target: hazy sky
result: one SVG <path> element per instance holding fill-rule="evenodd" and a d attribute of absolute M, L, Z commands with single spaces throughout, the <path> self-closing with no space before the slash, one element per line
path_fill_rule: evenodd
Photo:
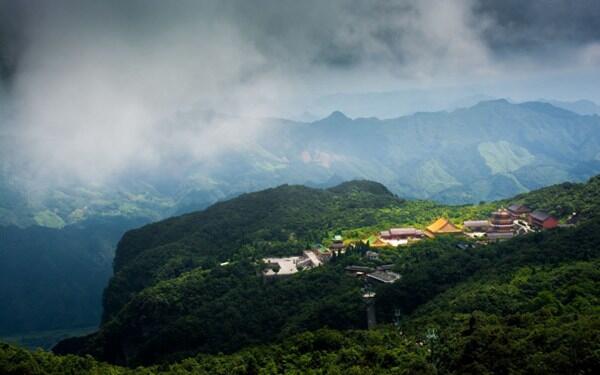
<path fill-rule="evenodd" d="M 35 176 L 56 175 L 57 170 L 94 182 L 132 165 L 158 165 L 172 150 L 184 151 L 197 158 L 215 157 L 229 146 L 260 134 L 260 121 L 247 120 L 270 116 L 294 116 L 308 109 L 324 95 L 419 89 L 433 93 L 447 89 L 521 100 L 547 98 L 569 100 L 586 98 L 600 102 L 600 0 L 511 0 L 285 1 L 158 1 L 138 0 L 74 1 L 0 0 L 0 18 L 1 130 Z M 235 115 L 226 119 L 203 118 L 193 130 L 186 128 L 175 132 L 177 114 L 194 109 Z"/>

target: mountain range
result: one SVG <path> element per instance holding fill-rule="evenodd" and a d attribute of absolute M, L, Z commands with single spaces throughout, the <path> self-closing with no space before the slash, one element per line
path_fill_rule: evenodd
<path fill-rule="evenodd" d="M 344 179 L 363 177 L 384 183 L 395 193 L 408 198 L 432 199 L 446 203 L 465 203 L 504 198 L 519 193 L 567 180 L 583 180 L 596 173 L 600 165 L 598 158 L 600 120 L 598 116 L 582 116 L 547 104 L 535 102 L 519 104 L 511 104 L 504 100 L 480 103 L 470 108 L 450 112 L 422 113 L 390 120 L 364 119 L 350 119 L 338 112 L 318 122 L 294 128 L 286 139 L 300 139 L 292 153 L 300 154 L 302 158 L 294 170 L 305 171 L 307 180 L 310 173 L 317 181 L 338 176 Z"/>
<path fill-rule="evenodd" d="M 600 115 L 600 106 L 594 102 L 589 100 L 564 101 L 552 100 L 547 100 L 541 99 L 538 101 L 550 103 L 554 106 L 561 108 L 583 115 Z"/>
<path fill-rule="evenodd" d="M 8 162 L 7 149 L 1 150 L 3 163 L 0 172 L 0 226 L 0 267 L 5 278 L 0 296 L 10 301 L 0 312 L 0 335 L 96 325 L 99 320 L 102 290 L 111 274 L 111 265 L 118 239 L 129 229 L 167 217 L 203 209 L 218 201 L 223 201 L 241 194 L 287 183 L 308 185 L 313 188 L 328 188 L 347 180 L 365 178 L 385 184 L 393 194 L 403 198 L 432 200 L 442 203 L 461 204 L 500 200 L 563 181 L 582 181 L 600 171 L 600 118 L 596 115 L 580 115 L 543 102 L 512 104 L 504 100 L 493 100 L 450 112 L 421 113 L 388 120 L 372 118 L 349 118 L 338 111 L 321 120 L 308 123 L 277 119 L 265 120 L 265 136 L 243 142 L 210 165 L 176 154 L 178 168 L 135 171 L 106 185 L 81 185 L 73 184 L 28 190 L 29 183 Z M 179 126 L 193 130 L 204 113 L 181 113 Z M 429 202 L 418 209 L 438 212 L 431 207 L 448 207 Z M 67 310 L 73 313 L 58 320 L 56 312 Z M 40 270 L 36 279 L 28 276 L 33 269 Z M 183 266 L 175 262 L 167 264 L 175 270 Z M 562 209 L 572 209 L 566 203 Z"/>
<path fill-rule="evenodd" d="M 600 117 L 596 115 L 581 115 L 543 102 L 511 103 L 505 100 L 492 100 L 449 112 L 420 113 L 388 120 L 373 118 L 349 118 L 339 111 L 323 119 L 308 123 L 276 119 L 264 120 L 262 135 L 256 139 L 236 140 L 236 145 L 209 163 L 181 154 L 166 155 L 161 165 L 145 170 L 127 170 L 124 176 L 104 185 L 67 184 L 29 191 L 27 181 L 9 165 L 2 169 L 0 181 L 0 224 L 26 226 L 35 224 L 57 228 L 96 216 L 136 216 L 153 220 L 203 208 L 215 202 L 248 192 L 288 183 L 320 187 L 332 186 L 342 181 L 363 178 L 383 183 L 393 192 L 405 198 L 434 200 L 444 203 L 460 204 L 501 199 L 562 181 L 583 181 L 600 171 Z M 165 128 L 165 132 L 200 129 L 207 116 L 222 116 L 192 111 L 178 114 L 174 125 Z"/>

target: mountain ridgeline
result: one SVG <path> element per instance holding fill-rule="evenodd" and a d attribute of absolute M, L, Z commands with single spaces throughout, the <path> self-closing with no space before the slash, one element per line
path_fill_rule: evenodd
<path fill-rule="evenodd" d="M 195 268 L 212 269 L 220 263 L 237 258 L 255 260 L 261 257 L 296 254 L 308 246 L 332 235 L 339 228 L 358 228 L 377 224 L 374 213 L 385 208 L 400 208 L 406 202 L 388 191 L 382 184 L 366 181 L 353 181 L 325 190 L 287 185 L 254 193 L 244 194 L 232 200 L 218 203 L 203 211 L 173 218 L 146 226 L 126 233 L 119 243 L 114 262 L 114 276 L 105 292 L 104 303 L 104 321 L 108 321 L 118 312 L 134 293 L 156 283 Z"/>
<path fill-rule="evenodd" d="M 380 260 L 366 260 L 364 253 L 368 248 L 360 245 L 322 267 L 266 283 L 258 275 L 257 260 L 265 256 L 297 254 L 314 242 L 326 242 L 336 233 L 358 238 L 393 225 L 425 226 L 439 215 L 458 221 L 471 218 L 483 218 L 507 201 L 476 205 L 450 206 L 400 199 L 378 183 L 357 180 L 324 190 L 290 185 L 242 195 L 199 212 L 169 219 L 127 232 L 118 244 L 113 276 L 104 294 L 103 322 L 97 334 L 65 340 L 55 347 L 55 353 L 91 354 L 98 359 L 126 366 L 172 363 L 164 369 L 213 373 L 222 366 L 224 373 L 256 371 L 274 366 L 273 373 L 310 368 L 324 370 L 325 364 L 315 358 L 324 355 L 332 356 L 328 364 L 340 370 L 354 368 L 356 373 L 388 373 L 421 369 L 423 373 L 491 373 L 508 368 L 528 374 L 535 367 L 542 373 L 559 373 L 575 368 L 581 373 L 591 373 L 597 360 L 600 321 L 597 312 L 600 304 L 598 264 L 600 244 L 600 176 L 583 183 L 565 183 L 518 196 L 513 200 L 550 210 L 563 220 L 574 211 L 580 213 L 578 226 L 531 234 L 502 243 L 464 248 L 465 239 L 449 238 L 422 241 L 407 248 L 382 252 Z M 376 310 L 380 328 L 370 333 L 351 333 L 346 340 L 338 333 L 367 328 L 360 281 L 343 271 L 350 264 L 376 265 L 391 262 L 403 278 L 396 283 L 377 287 Z M 425 328 L 437 330 L 434 345 L 425 338 Z M 433 353 L 418 349 L 422 341 L 437 347 Z M 291 352 L 302 358 L 282 360 Z M 575 351 L 571 350 L 577 341 L 586 343 Z M 377 350 L 375 358 L 367 350 Z"/>
<path fill-rule="evenodd" d="M 564 181 L 580 181 L 598 173 L 600 165 L 598 151 L 600 144 L 600 116 L 583 116 L 543 103 L 533 102 L 513 105 L 503 99 L 480 103 L 470 108 L 452 112 L 422 113 L 390 120 L 380 120 L 369 118 L 352 120 L 338 113 L 308 126 L 296 128 L 296 136 L 303 140 L 299 144 L 309 164 L 318 165 L 318 171 L 333 170 L 344 179 L 359 176 L 384 183 L 392 191 L 404 197 L 433 199 L 444 203 L 464 203 L 502 199 L 524 192 Z"/>
<path fill-rule="evenodd" d="M 439 202 L 457 204 L 496 200 L 565 181 L 583 181 L 600 172 L 600 116 L 582 115 L 542 102 L 512 104 L 505 100 L 492 100 L 449 112 L 418 113 L 393 119 L 361 118 L 351 119 L 339 112 L 318 121 L 308 123 L 277 119 L 263 120 L 264 133 L 255 139 L 246 140 L 219 157 L 215 165 L 175 151 L 162 155 L 165 164 L 150 168 L 134 168 L 124 171 L 124 176 L 102 186 L 73 184 L 28 192 L 24 187 L 32 185 L 21 172 L 24 166 L 11 164 L 10 149 L 0 151 L 0 155 L 6 162 L 0 172 L 0 225 L 14 224 L 20 226 L 37 225 L 60 227 L 96 216 L 142 216 L 152 220 L 201 209 L 217 201 L 285 183 L 327 187 L 352 179 L 367 179 L 383 183 L 394 193 L 405 198 L 435 200 Z M 222 117 L 224 121 L 244 121 L 221 115 L 192 111 L 178 114 L 164 129 L 170 132 L 201 132 L 204 121 Z"/>

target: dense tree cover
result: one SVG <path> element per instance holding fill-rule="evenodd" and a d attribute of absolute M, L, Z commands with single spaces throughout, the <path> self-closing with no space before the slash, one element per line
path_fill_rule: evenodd
<path fill-rule="evenodd" d="M 98 358 L 129 365 L 173 362 L 200 353 L 233 352 L 249 345 L 266 344 L 295 333 L 327 327 L 344 330 L 365 327 L 365 311 L 360 299 L 360 283 L 343 274 L 343 266 L 354 263 L 376 264 L 361 257 L 368 247 L 360 246 L 321 268 L 265 284 L 256 274 L 256 259 L 268 254 L 288 254 L 303 248 L 311 239 L 310 234 L 328 236 L 345 227 L 368 228 L 368 221 L 374 216 L 400 212 L 409 205 L 375 185 L 352 183 L 335 190 L 319 190 L 287 186 L 271 190 L 269 195 L 251 194 L 215 206 L 203 212 L 172 219 L 131 232 L 121 240 L 122 257 L 115 262 L 117 283 L 107 290 L 107 297 L 112 298 L 123 290 L 123 302 L 104 323 L 99 333 L 88 337 L 64 341 L 56 348 L 59 353 L 90 353 Z M 573 262 L 593 262 L 599 258 L 600 220 L 589 214 L 577 227 L 536 233 L 505 242 L 483 246 L 461 246 L 470 242 L 459 238 L 439 238 L 433 241 L 424 241 L 407 248 L 382 252 L 380 262 L 393 262 L 403 278 L 395 284 L 377 287 L 378 322 L 391 324 L 399 319 L 407 337 L 415 343 L 425 340 L 423 330 L 428 326 L 438 327 L 445 352 L 434 365 L 445 372 L 498 372 L 493 354 L 486 345 L 476 350 L 479 357 L 469 354 L 468 338 L 470 334 L 484 335 L 478 340 L 508 347 L 510 352 L 528 356 L 549 354 L 548 347 L 521 337 L 527 330 L 515 331 L 502 313 L 481 311 L 478 299 L 463 307 L 469 314 L 467 331 L 461 324 L 443 324 L 444 318 L 464 323 L 464 312 L 440 309 L 423 314 L 420 309 L 443 298 L 457 288 L 481 290 L 480 294 L 494 292 L 488 286 L 504 282 L 503 275 L 513 275 L 528 267 L 543 272 L 568 266 Z M 586 326 L 593 334 L 596 322 L 585 317 L 590 311 L 579 309 L 574 320 L 548 319 L 541 324 L 549 330 L 540 333 L 540 340 L 556 340 L 555 332 L 572 329 L 570 336 L 574 341 Z M 582 272 L 583 278 L 571 289 L 574 296 L 586 299 L 594 274 Z M 455 208 L 457 216 L 463 210 L 475 213 L 489 209 L 491 205 Z M 533 313 L 516 298 L 514 312 L 520 314 Z M 561 365 L 573 360 L 573 353 L 562 354 Z M 506 331 L 500 343 L 494 342 L 499 329 Z M 576 368 L 585 373 L 590 360 Z M 513 340 L 526 346 L 512 350 Z M 227 266 L 217 265 L 222 259 L 231 261 Z M 461 352 L 468 356 L 458 361 Z M 543 313 L 535 319 L 547 319 Z M 204 247 L 209 238 L 216 239 Z M 597 309 L 596 299 L 590 305 Z"/>
<path fill-rule="evenodd" d="M 600 176 L 595 176 L 585 183 L 574 183 L 568 182 L 543 188 L 529 193 L 516 196 L 513 201 L 525 204 L 532 208 L 544 210 L 560 218 L 564 218 L 575 212 L 583 218 L 598 217 L 598 208 L 600 200 Z"/>
<path fill-rule="evenodd" d="M 600 364 L 600 259 L 587 262 L 572 262 L 558 267 L 540 266 L 526 266 L 508 274 L 486 274 L 452 288 L 420 308 L 402 322 L 402 329 L 406 332 L 417 332 L 419 327 L 433 327 L 439 334 L 432 360 L 443 373 L 483 373 L 563 374 L 572 373 L 593 374 Z"/>
<path fill-rule="evenodd" d="M 403 201 L 394 196 L 378 183 L 362 183 L 361 187 L 372 185 L 379 186 L 373 189 L 377 194 L 347 185 L 340 193 L 326 190 L 312 189 L 300 186 L 285 186 L 256 193 L 246 194 L 232 200 L 216 204 L 203 211 L 155 223 L 127 233 L 119 243 L 114 264 L 115 275 L 106 290 L 104 300 L 104 322 L 113 316 L 135 293 L 160 281 L 175 277 L 183 272 L 199 267 L 206 269 L 214 267 L 220 262 L 229 260 L 241 251 L 247 251 L 258 257 L 266 255 L 293 254 L 302 250 L 310 243 L 320 241 L 328 236 L 328 232 L 341 228 L 359 227 L 374 223 L 373 212 L 382 207 L 398 207 Z"/>
<path fill-rule="evenodd" d="M 7 375 L 45 375 L 49 374 L 53 375 L 68 374 L 92 374 L 96 375 L 105 374 L 126 374 L 132 372 L 105 363 L 101 363 L 95 360 L 91 356 L 81 357 L 72 355 L 66 356 L 56 356 L 51 353 L 40 350 L 33 352 L 3 343 L 0 343 L 0 373 Z"/>
<path fill-rule="evenodd" d="M 410 313 L 399 318 L 395 325 L 384 325 L 373 331 L 356 331 L 318 330 L 290 336 L 273 344 L 248 347 L 233 354 L 198 354 L 174 363 L 134 369 L 105 365 L 90 357 L 58 356 L 43 352 L 32 353 L 6 345 L 0 345 L 0 372 L 10 374 L 106 373 L 123 374 L 330 374 L 340 373 L 361 374 L 561 374 L 569 373 L 594 374 L 600 359 L 600 260 L 595 253 L 595 259 L 586 261 L 565 261 L 558 264 L 542 264 L 517 267 L 509 272 L 502 266 L 496 273 L 481 272 L 463 282 L 459 282 Z M 187 331 L 178 338 L 185 341 Z"/>
<path fill-rule="evenodd" d="M 594 178 L 585 184 L 565 183 L 518 196 L 513 200 L 476 205 L 446 206 L 426 201 L 403 201 L 392 197 L 383 186 L 365 181 L 353 181 L 328 190 L 327 198 L 317 199 L 318 207 L 304 205 L 322 190 L 291 187 L 272 189 L 271 193 L 281 195 L 281 202 L 286 195 L 293 196 L 304 195 L 290 215 L 285 214 L 286 204 L 281 204 L 277 214 L 258 222 L 274 229 L 274 222 L 296 220 L 284 228 L 265 230 L 251 227 L 252 233 L 223 231 L 216 224 L 205 230 L 204 237 L 220 237 L 224 239 L 215 251 L 219 254 L 228 254 L 229 258 L 259 257 L 265 254 L 293 254 L 310 243 L 322 241 L 339 232 L 347 239 L 357 240 L 366 238 L 379 230 L 397 226 L 414 226 L 422 228 L 440 216 L 446 216 L 459 225 L 465 219 L 486 218 L 491 210 L 514 201 L 546 210 L 564 219 L 575 210 L 583 219 L 595 216 L 600 187 L 600 178 Z M 18 333 L 79 327 L 96 324 L 99 314 L 98 301 L 100 292 L 110 274 L 110 261 L 113 247 L 123 230 L 141 223 L 143 219 L 111 218 L 100 218 L 65 227 L 63 230 L 35 227 L 24 229 L 13 227 L 0 228 L 0 298 L 5 301 L 0 308 L 0 334 L 5 336 Z M 170 234 L 174 240 L 167 240 L 155 249 L 151 247 L 139 250 L 145 254 L 127 265 L 125 271 L 114 276 L 113 284 L 120 285 L 106 292 L 119 298 L 105 298 L 106 301 L 128 301 L 134 290 L 140 290 L 156 281 L 168 279 L 199 266 L 205 269 L 212 269 L 224 256 L 205 256 L 208 245 L 202 245 L 195 237 L 183 241 L 176 232 Z M 236 227 L 244 220 L 256 221 L 259 214 L 265 217 L 264 211 L 257 211 L 257 216 L 226 215 L 233 207 L 215 210 L 221 214 L 224 228 Z M 149 227 L 156 229 L 158 235 L 166 235 L 172 229 L 161 224 Z M 251 214 L 252 206 L 266 206 L 261 203 L 249 201 L 247 213 Z M 308 206 L 314 220 L 306 220 L 303 213 Z M 137 243 L 149 234 L 146 230 L 133 240 Z M 183 231 L 188 222 L 182 218 L 182 222 L 175 226 Z M 50 340 L 33 338 L 31 342 L 41 343 Z M 290 192 L 296 189 L 307 193 L 294 195 Z M 327 203 L 330 197 L 337 197 L 337 202 Z"/>
<path fill-rule="evenodd" d="M 424 227 L 440 216 L 446 216 L 458 222 L 470 218 L 485 218 L 498 204 L 468 206 L 445 206 L 429 202 L 408 202 L 396 197 L 380 184 L 367 181 L 353 181 L 325 190 L 296 186 L 284 186 L 255 193 L 245 194 L 232 200 L 216 204 L 203 211 L 170 219 L 128 232 L 119 243 L 114 264 L 115 273 L 104 295 L 104 321 L 108 321 L 135 293 L 160 281 L 175 277 L 183 272 L 199 267 L 206 269 L 215 267 L 218 263 L 241 257 L 257 258 L 267 256 L 296 254 L 314 242 L 328 241 L 334 234 L 341 233 L 353 239 L 362 239 L 373 233 L 393 226 L 410 225 Z"/>
<path fill-rule="evenodd" d="M 40 349 L 49 350 L 55 346 L 59 342 L 69 338 L 83 336 L 90 334 L 98 330 L 98 323 L 92 324 L 94 325 L 79 327 L 71 327 L 63 329 L 46 330 L 36 331 L 20 332 L 0 337 L 0 342 L 6 342 L 26 348 L 31 349 Z M 96 317 L 100 314 L 97 312 Z"/>
<path fill-rule="evenodd" d="M 90 353 L 108 361 L 133 365 L 180 359 L 198 352 L 231 352 L 247 345 L 270 342 L 298 332 L 317 329 L 325 326 L 338 329 L 363 328 L 365 324 L 365 310 L 360 300 L 360 284 L 354 279 L 343 275 L 343 265 L 355 263 L 369 264 L 359 257 L 361 249 L 357 248 L 322 268 L 265 284 L 253 274 L 253 265 L 240 261 L 230 266 L 216 268 L 210 271 L 198 269 L 171 280 L 161 282 L 135 296 L 115 318 L 105 325 L 99 334 L 85 340 L 75 339 L 64 342 L 57 348 L 58 352 Z M 524 267 L 558 267 L 565 262 L 590 261 L 600 257 L 600 222 L 592 220 L 575 228 L 538 233 L 503 243 L 464 249 L 459 247 L 465 240 L 457 238 L 443 238 L 432 241 L 425 241 L 408 248 L 403 252 L 391 252 L 387 259 L 394 261 L 403 278 L 397 283 L 377 288 L 378 321 L 382 323 L 393 323 L 399 311 L 409 322 L 421 315 L 416 309 L 447 291 L 464 283 L 486 286 L 489 280 L 480 276 L 505 275 Z M 478 310 L 480 305 L 473 303 L 471 311 Z M 413 337 L 419 337 L 420 332 L 412 332 Z M 420 323 L 413 326 L 423 328 L 425 324 Z"/>
<path fill-rule="evenodd" d="M 201 354 L 176 363 L 149 367 L 139 367 L 134 369 L 108 365 L 94 360 L 91 356 L 80 357 L 71 355 L 59 356 L 40 351 L 32 353 L 9 345 L 0 344 L 0 371 L 4 374 L 63 374 L 67 373 L 82 374 L 148 375 L 153 374 L 215 374 L 219 375 L 250 374 L 361 374 L 435 374 L 435 367 L 429 362 L 428 349 L 394 330 L 386 329 L 371 331 L 339 331 L 322 329 L 289 337 L 277 344 L 252 347 L 230 355 L 211 355 Z"/>
<path fill-rule="evenodd" d="M 78 339 L 63 341 L 55 350 L 59 352 L 86 352 L 111 362 L 133 364 L 146 364 L 186 357 L 199 351 L 208 353 L 231 352 L 248 345 L 277 340 L 295 333 L 325 327 L 338 329 L 365 328 L 364 313 L 360 291 L 361 283 L 356 279 L 346 275 L 341 266 L 325 267 L 286 278 L 265 280 L 256 276 L 256 265 L 240 261 L 228 266 L 215 268 L 209 271 L 198 269 L 183 274 L 177 278 L 161 282 L 137 294 L 93 339 L 82 342 Z"/>
<path fill-rule="evenodd" d="M 16 227 L 0 227 L 0 335 L 4 336 L 24 332 L 62 329 L 97 325 L 100 319 L 101 301 L 102 291 L 111 275 L 112 260 L 116 244 L 125 231 L 144 223 L 144 219 L 124 218 L 97 218 L 59 229 L 39 227 L 20 228 Z"/>

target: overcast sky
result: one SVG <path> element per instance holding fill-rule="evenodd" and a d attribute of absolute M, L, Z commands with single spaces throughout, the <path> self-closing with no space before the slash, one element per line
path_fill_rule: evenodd
<path fill-rule="evenodd" d="M 74 1 L 0 0 L 0 59 L 2 132 L 19 135 L 20 151 L 38 171 L 62 168 L 91 179 L 110 174 L 126 165 L 159 163 L 164 146 L 204 150 L 198 157 L 216 155 L 236 137 L 253 137 L 260 133 L 260 122 L 223 120 L 203 126 L 203 131 L 163 140 L 156 130 L 180 111 L 211 110 L 248 119 L 269 116 L 292 117 L 308 109 L 323 95 L 419 89 L 433 92 L 448 89 L 523 100 L 542 98 L 567 100 L 590 99 L 600 103 L 600 0 L 501 0 L 296 1 L 278 0 L 246 1 L 162 1 L 136 0 Z M 87 173 L 89 163 L 95 163 L 96 169 Z"/>

